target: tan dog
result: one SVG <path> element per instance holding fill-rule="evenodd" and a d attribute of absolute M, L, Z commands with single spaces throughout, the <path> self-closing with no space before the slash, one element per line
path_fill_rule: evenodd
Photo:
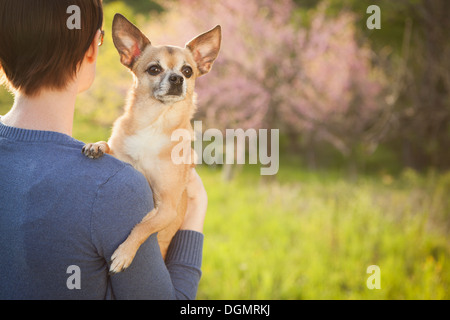
<path fill-rule="evenodd" d="M 108 153 L 123 161 L 128 162 L 145 175 L 153 190 L 155 209 L 146 215 L 140 223 L 135 226 L 128 237 L 113 254 L 110 270 L 113 273 L 120 272 L 129 266 L 141 244 L 153 233 L 158 232 L 158 241 L 164 258 L 170 241 L 183 222 L 187 202 L 186 187 L 192 164 L 174 164 L 171 158 L 172 148 L 180 142 L 171 140 L 172 132 L 177 129 L 185 129 L 193 136 L 191 120 L 195 111 L 195 82 L 196 78 L 209 72 L 220 50 L 221 38 L 221 27 L 217 26 L 211 30 L 191 40 L 184 48 L 172 46 L 153 46 L 147 38 L 140 30 L 118 13 L 113 20 L 113 41 L 120 55 L 121 62 L 133 72 L 135 81 L 129 95 L 129 100 L 124 113 L 115 123 L 109 141 L 86 145 L 82 150 L 85 155 L 95 159 L 104 153 Z M 187 150 L 192 150 L 189 141 L 189 145 Z"/>

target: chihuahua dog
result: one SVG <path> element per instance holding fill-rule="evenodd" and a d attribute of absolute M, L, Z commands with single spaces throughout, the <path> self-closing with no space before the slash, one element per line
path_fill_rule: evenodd
<path fill-rule="evenodd" d="M 96 158 L 108 153 L 123 161 L 130 163 L 146 177 L 153 191 L 155 208 L 144 217 L 133 229 L 128 237 L 116 250 L 112 256 L 110 272 L 115 273 L 125 270 L 132 262 L 137 251 L 141 245 L 151 234 L 158 232 L 158 240 L 164 259 L 171 240 L 183 222 L 187 204 L 186 186 L 189 179 L 190 170 L 193 164 L 174 164 L 171 158 L 172 148 L 180 142 L 171 141 L 171 135 L 174 130 L 181 129 L 187 130 L 193 135 L 191 120 L 196 109 L 195 102 L 195 79 L 209 72 L 219 52 L 221 43 L 221 27 L 217 26 L 188 42 L 184 48 L 172 46 L 153 46 L 146 36 L 134 25 L 121 15 L 117 13 L 114 18 L 112 33 L 114 44 L 120 55 L 121 63 L 131 70 L 134 76 L 134 86 L 130 89 L 128 102 L 124 113 L 114 124 L 111 137 L 107 143 L 103 141 L 85 145 L 82 151 L 89 158 Z M 190 142 L 185 143 L 189 143 L 188 150 L 192 151 Z"/>

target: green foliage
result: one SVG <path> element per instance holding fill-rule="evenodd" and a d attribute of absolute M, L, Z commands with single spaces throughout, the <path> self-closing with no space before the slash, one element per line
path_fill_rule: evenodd
<path fill-rule="evenodd" d="M 142 13 L 146 13 L 154 11 L 155 12 L 161 12 L 164 10 L 162 6 L 157 2 L 150 0 L 126 0 L 122 1 L 112 0 L 103 0 L 104 6 L 109 8 L 110 4 L 113 4 L 122 3 L 127 4 L 125 5 L 133 10 L 133 15 L 134 15 Z"/>
<path fill-rule="evenodd" d="M 0 86 L 0 115 L 3 115 L 7 113 L 12 106 L 14 101 L 14 98 L 12 94 L 4 88 L 5 87 Z"/>
<path fill-rule="evenodd" d="M 368 38 L 376 49 L 380 49 L 387 46 L 399 53 L 401 48 L 405 25 L 407 19 L 415 19 L 411 12 L 411 8 L 419 3 L 419 0 L 400 1 L 380 0 L 363 1 L 359 0 L 293 0 L 299 7 L 299 11 L 306 14 L 302 14 L 303 19 L 308 19 L 308 12 L 315 9 L 320 3 L 324 3 L 327 7 L 327 11 L 330 16 L 335 16 L 341 13 L 343 8 L 355 13 L 357 20 L 357 28 L 363 36 Z M 369 16 L 366 12 L 369 5 L 378 5 L 381 10 L 381 29 L 373 30 L 369 30 L 366 26 L 366 21 Z"/>

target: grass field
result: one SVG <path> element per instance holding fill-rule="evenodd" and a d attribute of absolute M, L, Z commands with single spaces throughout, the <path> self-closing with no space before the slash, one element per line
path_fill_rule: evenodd
<path fill-rule="evenodd" d="M 198 169 L 207 189 L 209 197 L 209 208 L 205 230 L 205 242 L 203 272 L 198 298 L 203 299 L 450 299 L 450 256 L 449 231 L 450 201 L 448 195 L 450 191 L 450 173 L 443 175 L 431 172 L 424 177 L 411 170 L 406 170 L 397 178 L 386 175 L 378 178 L 361 178 L 356 182 L 350 182 L 336 174 L 310 172 L 281 164 L 278 181 L 263 182 L 252 168 L 246 168 L 232 181 L 227 183 L 222 180 L 220 171 L 205 167 Z M 369 265 L 379 265 L 381 289 L 369 290 L 366 284 L 369 275 L 366 271 Z"/>

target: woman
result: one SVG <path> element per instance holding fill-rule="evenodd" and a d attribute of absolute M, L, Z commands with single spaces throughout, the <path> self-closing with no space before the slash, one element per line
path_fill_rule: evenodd
<path fill-rule="evenodd" d="M 203 237 L 202 232 L 207 203 L 206 193 L 200 179 L 194 170 L 188 187 L 189 201 L 184 224 L 172 241 L 166 260 L 162 259 L 156 237 L 152 235 L 140 248 L 131 266 L 124 272 L 112 276 L 108 275 L 110 257 L 114 251 L 126 238 L 131 230 L 153 207 L 151 190 L 145 178 L 129 165 L 109 156 L 94 161 L 80 154 L 83 143 L 71 137 L 76 96 L 90 87 L 94 79 L 97 54 L 103 39 L 103 17 L 101 0 L 1 0 L 0 5 L 0 66 L 3 72 L 3 79 L 14 93 L 15 101 L 11 111 L 0 118 L 0 299 L 195 299 L 201 272 Z M 74 5 L 79 8 L 81 28 L 68 28 L 68 7 Z"/>

